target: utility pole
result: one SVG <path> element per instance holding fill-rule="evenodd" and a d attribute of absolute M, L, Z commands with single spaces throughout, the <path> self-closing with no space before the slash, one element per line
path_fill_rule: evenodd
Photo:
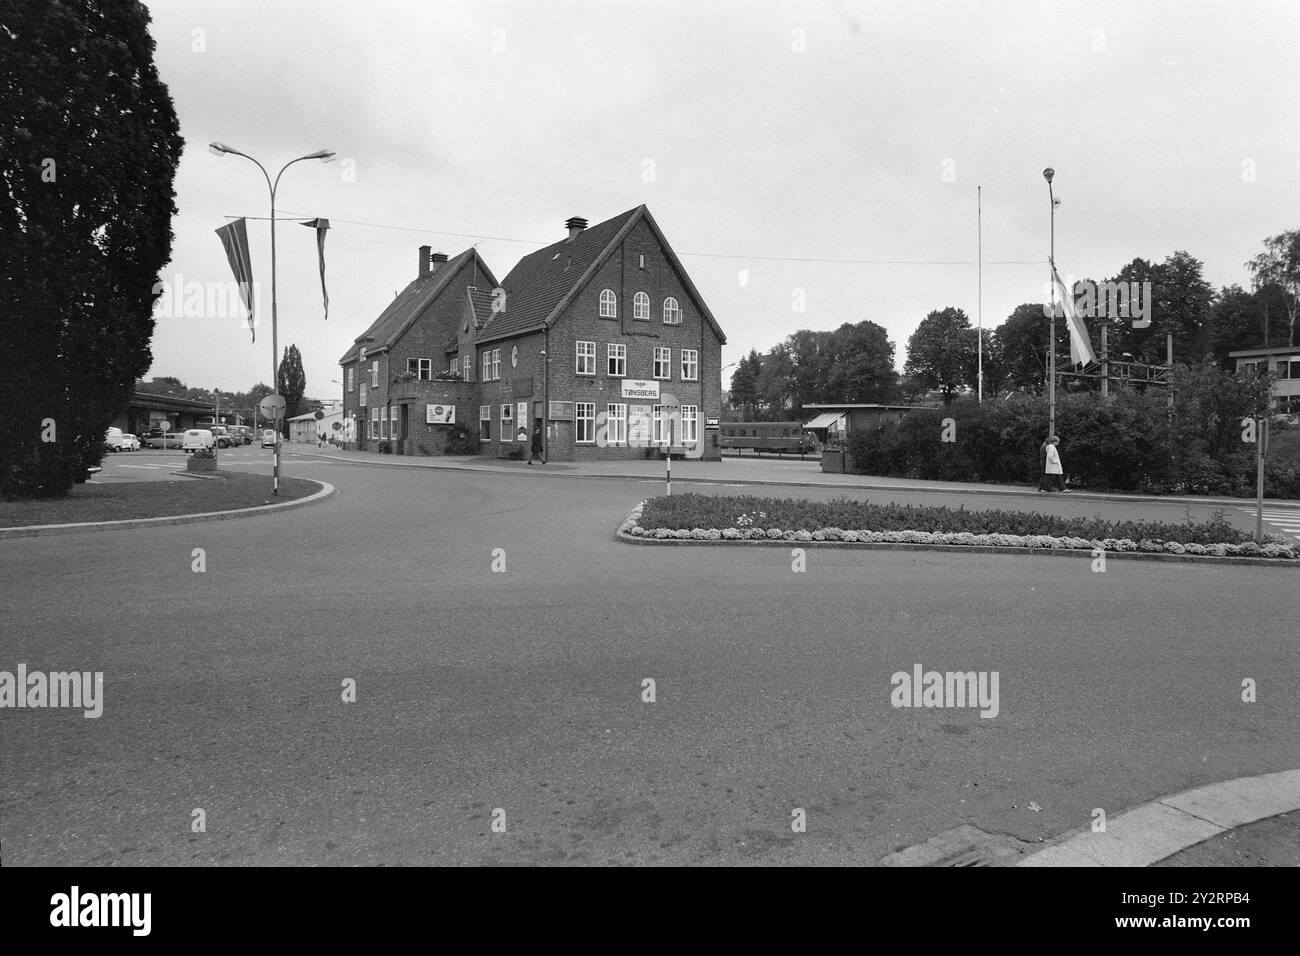
<path fill-rule="evenodd" d="M 1050 226 L 1050 248 L 1049 261 L 1051 268 L 1051 312 L 1049 326 L 1049 436 L 1055 435 L 1056 403 L 1056 367 L 1055 332 L 1056 304 L 1055 300 L 1056 284 L 1056 273 L 1054 259 L 1054 219 L 1055 203 L 1052 186 L 1055 171 L 1049 167 L 1042 172 L 1049 188 L 1049 199 L 1051 211 Z"/>
<path fill-rule="evenodd" d="M 977 350 L 977 394 L 978 402 L 982 404 L 983 373 L 982 368 L 982 186 L 977 186 L 977 333 L 978 337 Z"/>

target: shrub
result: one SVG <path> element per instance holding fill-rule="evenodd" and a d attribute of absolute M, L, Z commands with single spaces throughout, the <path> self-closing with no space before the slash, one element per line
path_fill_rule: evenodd
<path fill-rule="evenodd" d="M 447 455 L 461 456 L 479 454 L 480 448 L 478 432 L 469 426 L 451 426 L 451 431 L 443 451 Z"/>
<path fill-rule="evenodd" d="M 378 442 L 377 452 L 381 454 L 390 454 L 392 451 L 390 441 L 386 440 L 382 440 Z"/>

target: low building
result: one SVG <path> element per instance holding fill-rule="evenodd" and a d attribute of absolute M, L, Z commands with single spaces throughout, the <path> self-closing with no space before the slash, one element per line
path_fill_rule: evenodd
<path fill-rule="evenodd" d="M 204 402 L 145 392 L 135 391 L 127 405 L 112 422 L 112 426 L 120 429 L 124 432 L 142 436 L 162 427 L 166 422 L 168 431 L 182 431 L 196 426 L 200 420 L 211 420 L 214 410 L 213 402 Z"/>
<path fill-rule="evenodd" d="M 813 417 L 803 425 L 804 429 L 813 432 L 823 446 L 841 443 L 850 431 L 871 428 L 880 428 L 887 422 L 900 420 L 907 412 L 925 407 L 908 405 L 887 405 L 864 403 L 846 403 L 842 404 L 810 404 L 802 406 L 805 414 L 813 413 Z"/>
<path fill-rule="evenodd" d="M 316 412 L 308 413 L 288 419 L 290 442 L 318 443 L 318 435 L 323 434 L 330 440 L 343 440 L 339 434 L 342 430 L 344 418 L 342 407 L 338 407 L 332 411 L 324 411 L 321 419 L 316 419 Z M 337 422 L 339 429 L 334 427 Z"/>
<path fill-rule="evenodd" d="M 1229 358 L 1235 360 L 1234 371 L 1255 370 L 1271 372 L 1275 378 L 1272 388 L 1272 393 L 1276 410 L 1285 413 L 1300 413 L 1300 347 L 1289 346 L 1235 351 L 1229 352 Z"/>

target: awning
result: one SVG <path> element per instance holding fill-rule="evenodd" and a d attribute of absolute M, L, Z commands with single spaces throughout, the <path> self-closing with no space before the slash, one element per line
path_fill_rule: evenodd
<path fill-rule="evenodd" d="M 837 423 L 842 422 L 844 418 L 844 413 L 823 413 L 802 427 L 809 429 L 826 429 L 831 427 Z"/>

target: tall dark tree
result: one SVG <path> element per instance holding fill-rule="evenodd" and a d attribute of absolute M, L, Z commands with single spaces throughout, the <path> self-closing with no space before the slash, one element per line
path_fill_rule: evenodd
<path fill-rule="evenodd" d="M 916 378 L 928 388 L 942 390 L 945 403 L 949 403 L 960 388 L 972 385 L 975 378 L 977 339 L 966 314 L 960 309 L 950 307 L 930 312 L 909 339 L 907 349 L 908 355 L 903 374 Z"/>
<path fill-rule="evenodd" d="M 741 409 L 742 420 L 751 420 L 756 413 L 759 399 L 757 384 L 763 360 L 757 350 L 752 349 L 748 354 L 740 359 L 730 381 L 729 402 L 732 408 Z"/>
<path fill-rule="evenodd" d="M 894 367 L 895 347 L 884 328 L 876 323 L 865 320 L 855 324 L 845 324 L 829 335 L 830 374 L 820 383 L 821 393 L 817 400 L 823 402 L 888 403 L 895 401 L 899 394 Z"/>
<path fill-rule="evenodd" d="M 306 388 L 306 381 L 300 353 L 295 344 L 290 344 L 285 350 L 278 372 L 279 392 L 286 402 L 285 426 L 287 436 L 287 419 L 303 413 L 303 398 Z"/>
<path fill-rule="evenodd" d="M 1249 292 L 1236 285 L 1221 289 L 1211 310 L 1210 350 L 1221 369 L 1231 371 L 1233 363 L 1229 356 L 1232 351 L 1265 348 L 1266 344 L 1279 345 L 1288 340 L 1288 317 L 1284 291 L 1278 285 L 1267 285 L 1254 292 Z"/>
<path fill-rule="evenodd" d="M 1300 229 L 1264 239 L 1265 250 L 1247 263 L 1257 287 L 1276 286 L 1283 290 L 1287 311 L 1287 346 L 1294 346 L 1297 314 L 1300 310 Z M 1283 342 L 1271 342 L 1276 346 L 1282 346 Z"/>
<path fill-rule="evenodd" d="M 159 270 L 170 260 L 175 173 L 183 145 L 171 98 L 155 69 L 148 11 L 138 2 L 0 0 L 0 311 L 6 330 L 0 338 L 0 407 L 0 444 L 6 449 L 0 471 L 0 495 L 8 497 L 61 497 L 104 455 L 104 431 L 127 404 L 135 383 L 151 364 L 152 308 Z"/>

